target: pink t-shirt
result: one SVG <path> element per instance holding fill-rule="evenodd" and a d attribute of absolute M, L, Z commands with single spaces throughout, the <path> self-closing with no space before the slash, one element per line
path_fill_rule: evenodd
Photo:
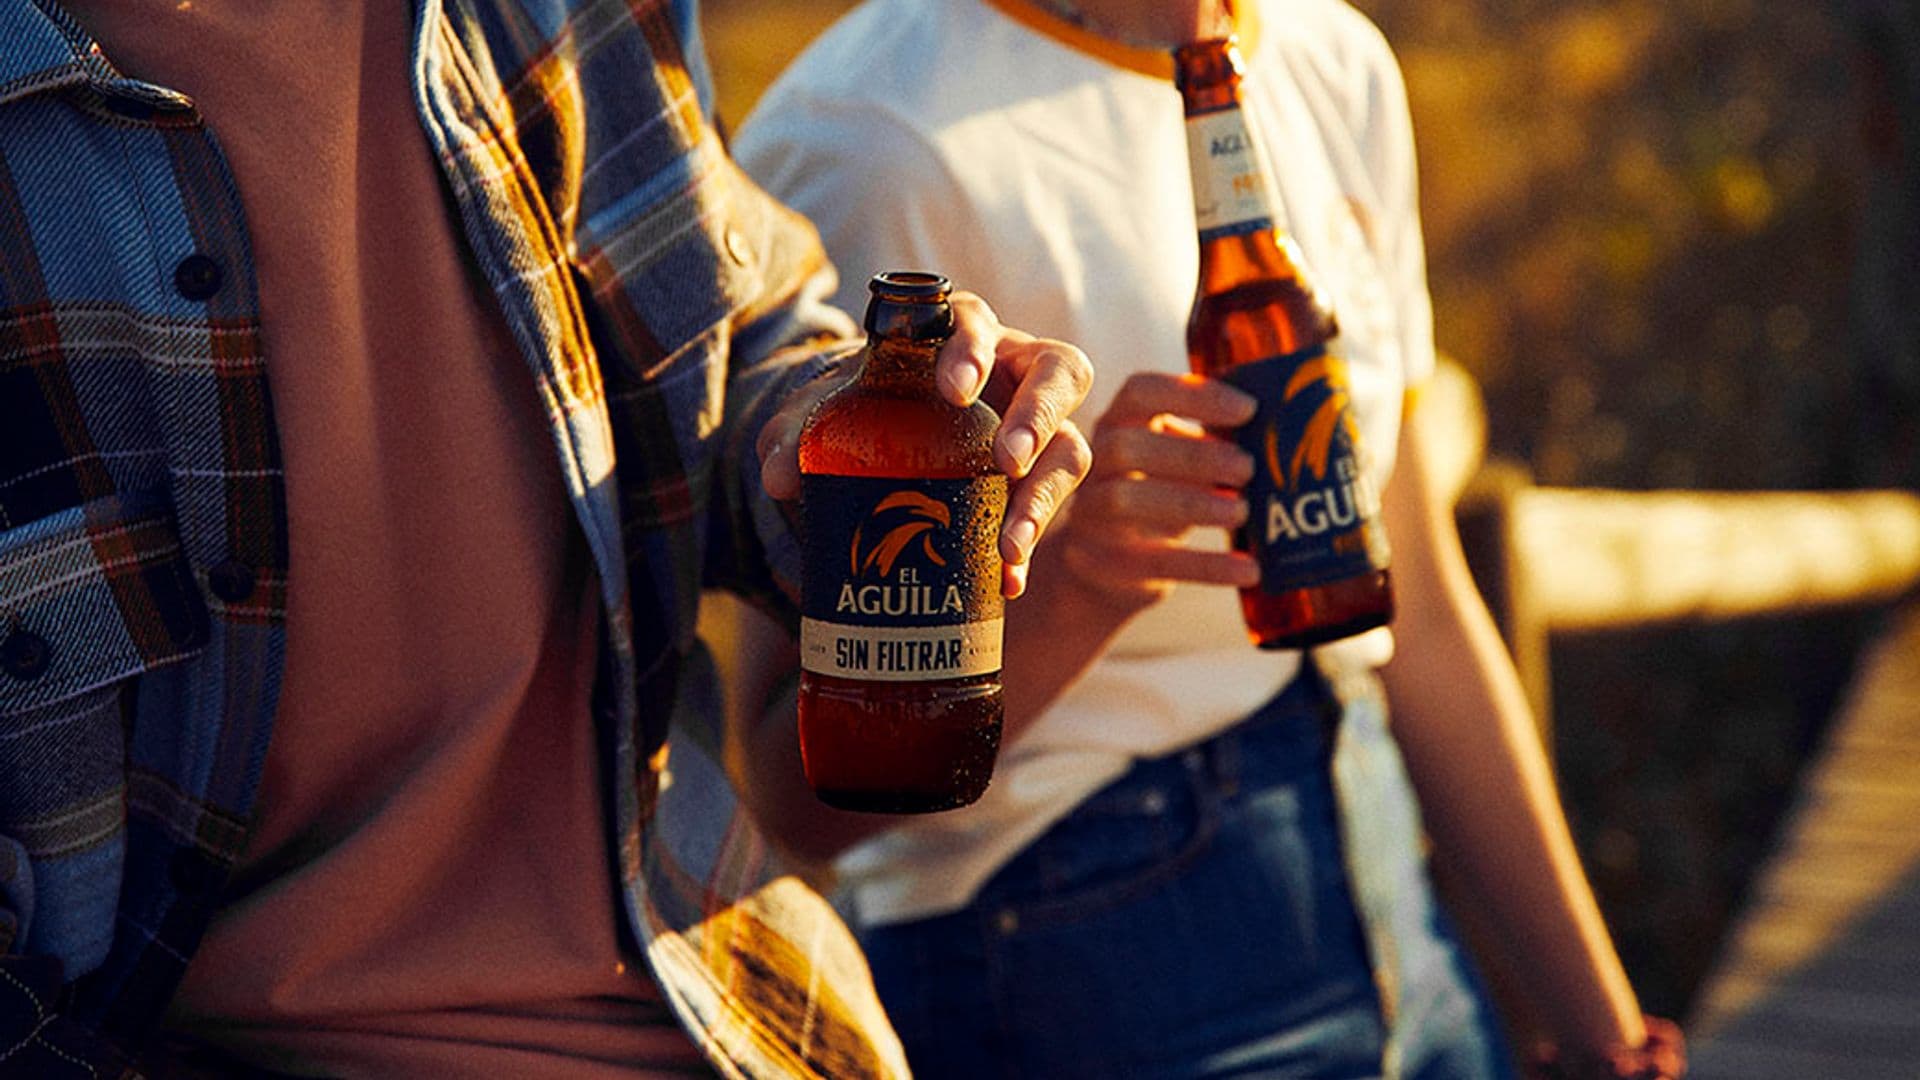
<path fill-rule="evenodd" d="M 399 1076 L 623 1077 L 701 1068 L 702 1056 L 674 1023 L 649 976 L 622 948 L 599 756 L 589 710 L 599 613 L 590 562 L 567 500 L 535 382 L 465 251 L 410 92 L 408 4 L 257 0 L 74 0 L 69 4 L 124 72 L 189 94 L 225 151 L 246 207 L 286 478 L 291 550 L 287 661 L 276 727 L 247 854 L 174 1003 L 169 1025 L 272 1068 L 320 1074 Z"/>

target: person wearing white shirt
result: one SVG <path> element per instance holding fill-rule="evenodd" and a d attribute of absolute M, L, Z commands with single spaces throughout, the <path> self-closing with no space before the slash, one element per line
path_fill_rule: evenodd
<path fill-rule="evenodd" d="M 1006 739 L 992 786 L 972 808 L 900 821 L 854 818 L 798 855 L 835 859 L 836 873 L 917 1076 L 1505 1076 L 1509 1052 L 1428 884 L 1410 771 L 1435 845 L 1498 925 L 1563 1061 L 1600 1062 L 1647 1045 L 1643 1021 L 1579 865 L 1517 679 L 1472 585 L 1425 463 L 1428 432 L 1408 402 L 1435 366 L 1410 125 L 1397 66 L 1379 31 L 1341 0 L 1242 0 L 1231 14 L 1247 63 L 1246 104 L 1276 165 L 1277 195 L 1297 241 L 1339 317 L 1356 415 L 1386 507 L 1400 613 L 1394 626 L 1306 654 L 1250 647 L 1232 588 L 1258 580 L 1250 560 L 1227 550 L 1224 529 L 1244 521 L 1248 458 L 1205 430 L 1245 423 L 1253 402 L 1225 384 L 1187 377 L 1184 335 L 1199 260 L 1182 115 L 1167 46 L 1208 29 L 1215 5 L 1196 0 L 868 0 L 816 40 L 764 96 L 735 139 L 735 156 L 765 187 L 815 221 L 842 276 L 840 304 L 857 309 L 866 276 L 885 268 L 928 268 L 998 299 L 1008 320 L 1084 345 L 1099 375 L 1080 415 L 1094 418 L 1095 470 L 1035 554 L 1058 569 L 1008 612 Z"/>

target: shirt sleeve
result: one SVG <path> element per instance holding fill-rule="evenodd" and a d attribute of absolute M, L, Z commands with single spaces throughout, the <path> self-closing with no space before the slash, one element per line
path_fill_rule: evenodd
<path fill-rule="evenodd" d="M 1413 129 L 1402 72 L 1385 39 L 1369 25 L 1372 37 L 1365 113 L 1359 132 L 1361 149 L 1376 180 L 1381 216 L 1378 241 L 1381 263 L 1399 321 L 1406 386 L 1415 387 L 1431 377 L 1436 363 L 1432 304 L 1427 281 L 1426 259 L 1419 213 L 1418 173 Z"/>
<path fill-rule="evenodd" d="M 702 585 L 731 591 L 791 625 L 797 625 L 800 553 L 794 509 L 775 501 L 762 487 L 757 440 L 762 429 L 800 387 L 837 366 L 857 342 L 856 329 L 847 315 L 827 302 L 837 280 L 807 220 L 781 206 L 735 169 L 732 212 L 759 269 L 759 292 L 733 319 L 730 334 L 721 452 Z"/>

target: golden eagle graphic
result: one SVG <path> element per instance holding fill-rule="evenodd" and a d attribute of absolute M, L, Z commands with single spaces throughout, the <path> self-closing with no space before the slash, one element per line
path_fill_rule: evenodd
<path fill-rule="evenodd" d="M 932 531 L 936 526 L 949 527 L 952 521 L 948 505 L 915 491 L 901 490 L 887 496 L 876 505 L 867 522 L 872 523 L 890 510 L 904 510 L 905 514 L 894 514 L 895 518 L 906 517 L 904 521 L 887 530 L 878 542 L 861 558 L 861 536 L 866 524 L 856 527 L 852 538 L 851 564 L 853 574 L 858 577 L 863 571 L 877 568 L 881 577 L 890 576 L 894 563 L 902 552 L 916 537 L 920 537 L 926 557 L 938 566 L 946 566 L 946 560 L 936 552 L 932 544 Z"/>
<path fill-rule="evenodd" d="M 1323 386 L 1328 392 L 1304 427 L 1287 469 L 1281 467 L 1278 422 L 1267 427 L 1264 444 L 1266 461 L 1275 484 L 1284 490 L 1298 485 L 1309 468 L 1316 479 L 1324 481 L 1329 467 L 1336 431 L 1344 434 L 1350 447 L 1355 440 L 1351 425 L 1344 367 L 1341 361 L 1330 354 L 1324 354 L 1300 365 L 1289 379 L 1282 396 L 1283 404 L 1292 402 L 1295 397 L 1315 385 Z"/>

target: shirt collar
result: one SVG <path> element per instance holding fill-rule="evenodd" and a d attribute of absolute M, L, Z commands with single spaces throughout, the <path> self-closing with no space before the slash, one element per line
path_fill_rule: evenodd
<path fill-rule="evenodd" d="M 1069 47 L 1115 66 L 1169 82 L 1174 78 L 1173 51 L 1139 47 L 1116 42 L 1066 20 L 1031 0 L 986 0 L 987 4 L 1024 26 Z M 1259 35 L 1257 3 L 1252 0 L 1230 0 L 1226 8 L 1244 55 L 1252 52 Z"/>
<path fill-rule="evenodd" d="M 0 55 L 0 104 L 49 90 L 91 82 L 103 94 L 137 99 L 160 108 L 181 108 L 191 105 L 186 98 L 172 91 L 121 75 L 86 31 L 56 0 L 0 0 Z"/>

